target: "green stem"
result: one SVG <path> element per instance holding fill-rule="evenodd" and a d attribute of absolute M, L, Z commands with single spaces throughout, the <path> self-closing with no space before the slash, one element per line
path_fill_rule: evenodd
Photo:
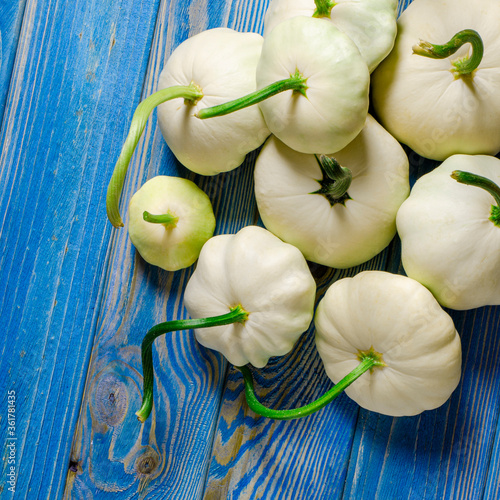
<path fill-rule="evenodd" d="M 162 103 L 175 98 L 183 98 L 189 102 L 194 103 L 203 97 L 201 90 L 196 84 L 192 83 L 187 86 L 175 86 L 160 90 L 147 98 L 138 105 L 132 119 L 130 129 L 118 159 L 115 165 L 113 173 L 107 189 L 106 204 L 108 218 L 114 227 L 119 227 L 123 226 L 123 222 L 119 212 L 119 202 L 125 178 L 131 158 L 148 120 L 149 116 L 155 107 Z"/>
<path fill-rule="evenodd" d="M 469 75 L 478 67 L 482 59 L 484 51 L 484 46 L 481 37 L 476 31 L 470 29 L 466 29 L 459 32 L 452 37 L 450 41 L 442 45 L 436 45 L 426 41 L 420 41 L 418 45 L 413 46 L 413 53 L 421 56 L 439 59 L 443 59 L 452 55 L 461 47 L 466 43 L 470 43 L 472 47 L 472 51 L 471 55 L 457 61 L 452 62 L 453 67 L 452 71 L 456 76 Z"/>
<path fill-rule="evenodd" d="M 279 93 L 289 90 L 303 94 L 305 97 L 307 88 L 306 83 L 307 79 L 302 76 L 297 70 L 294 75 L 290 75 L 290 78 L 278 81 L 271 84 L 264 88 L 242 97 L 225 103 L 200 110 L 195 116 L 201 119 L 223 116 L 258 103 Z"/>
<path fill-rule="evenodd" d="M 163 224 L 167 228 L 176 227 L 179 217 L 176 216 L 168 212 L 165 214 L 157 215 L 151 214 L 145 210 L 143 213 L 143 219 L 147 222 L 159 224 Z"/>
<path fill-rule="evenodd" d="M 237 322 L 244 323 L 248 317 L 249 313 L 243 309 L 242 305 L 238 305 L 230 309 L 230 312 L 222 315 L 208 318 L 179 320 L 168 321 L 157 325 L 151 328 L 147 333 L 142 342 L 141 349 L 143 372 L 143 400 L 141 408 L 136 413 L 139 420 L 144 423 L 152 411 L 153 399 L 154 375 L 153 366 L 152 347 L 155 339 L 159 336 L 174 331 L 232 324 Z"/>
<path fill-rule="evenodd" d="M 464 184 L 481 188 L 485 190 L 493 196 L 497 205 L 492 205 L 491 209 L 491 213 L 489 218 L 496 226 L 500 227 L 500 187 L 488 178 L 469 172 L 456 170 L 452 172 L 451 177 L 458 182 Z"/>
<path fill-rule="evenodd" d="M 378 353 L 371 355 L 372 350 L 367 353 L 362 353 L 360 364 L 340 381 L 331 389 L 322 396 L 313 402 L 299 408 L 284 410 L 277 410 L 271 409 L 263 405 L 257 398 L 255 394 L 253 380 L 251 372 L 246 366 L 242 367 L 237 367 L 243 374 L 245 389 L 245 394 L 248 405 L 256 414 L 269 418 L 280 420 L 291 420 L 309 415 L 323 408 L 338 396 L 351 384 L 367 371 L 377 367 L 386 366 Z"/>
<path fill-rule="evenodd" d="M 347 192 L 352 182 L 352 172 L 346 167 L 341 166 L 336 159 L 322 154 L 319 158 L 316 154 L 315 156 L 322 173 L 322 179 L 318 181 L 320 185 L 320 189 L 309 194 L 321 194 L 329 201 L 331 206 L 339 203 L 344 205 L 346 200 L 351 199 Z"/>
<path fill-rule="evenodd" d="M 324 17 L 330 17 L 332 8 L 336 5 L 336 3 L 332 1 L 328 0 L 315 0 L 315 4 L 316 8 L 313 14 L 313 17 L 319 18 Z"/>

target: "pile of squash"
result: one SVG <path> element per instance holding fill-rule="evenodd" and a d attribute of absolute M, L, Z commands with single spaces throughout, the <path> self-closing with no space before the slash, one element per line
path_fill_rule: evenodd
<path fill-rule="evenodd" d="M 139 105 L 108 188 L 107 213 L 116 228 L 123 225 L 119 210 L 120 195 L 130 159 L 151 111 L 158 106 L 158 122 L 166 143 L 182 165 L 200 175 L 215 175 L 239 167 L 248 153 L 260 148 L 255 166 L 255 197 L 264 228 L 250 225 L 234 235 L 214 235 L 215 219 L 209 197 L 190 180 L 160 175 L 146 182 L 130 201 L 128 229 L 132 243 L 147 262 L 172 272 L 198 263 L 185 291 L 185 303 L 192 320 L 166 322 L 151 329 L 143 341 L 144 403 L 137 416 L 144 421 L 151 411 L 153 395 L 152 347 L 155 338 L 173 330 L 194 328 L 199 343 L 219 351 L 243 372 L 248 403 L 255 412 L 271 418 L 296 418 L 318 410 L 343 391 L 365 408 L 390 415 L 411 415 L 443 405 L 460 381 L 461 341 L 444 307 L 462 310 L 500 303 L 500 160 L 494 156 L 500 151 L 500 41 L 495 21 L 500 18 L 500 3 L 489 0 L 414 0 L 398 19 L 395 0 L 272 0 L 266 13 L 263 36 L 221 28 L 209 29 L 186 40 L 173 52 L 160 77 L 159 90 Z M 330 378 L 337 384 L 326 396 L 298 410 L 274 410 L 263 407 L 255 396 L 250 370 L 243 365 L 264 366 L 271 356 L 285 355 L 314 320 L 317 348 Z M 391 242 L 397 231 L 402 243 L 402 262 L 406 277 L 372 270 L 333 283 L 314 311 L 316 289 L 307 261 L 335 268 L 351 268 L 372 259 Z M 410 190 L 408 151 L 441 163 L 432 171 L 418 179 Z"/>

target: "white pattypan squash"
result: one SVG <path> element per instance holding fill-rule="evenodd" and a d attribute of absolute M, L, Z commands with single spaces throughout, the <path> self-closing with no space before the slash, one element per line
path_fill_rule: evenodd
<path fill-rule="evenodd" d="M 500 39 L 498 27 L 500 16 L 500 2 L 493 0 L 414 0 L 398 19 L 398 33 L 393 51 L 381 64 L 372 75 L 372 100 L 376 114 L 386 128 L 401 142 L 407 145 L 422 156 L 440 161 L 456 153 L 475 154 L 496 154 L 500 149 Z M 442 59 L 430 59 L 438 51 L 431 44 L 445 45 L 461 30 L 469 30 L 457 38 L 474 43 L 474 51 L 468 42 L 454 54 Z M 473 61 L 480 64 L 470 72 L 464 70 Z M 481 59 L 481 42 L 470 30 L 479 34 L 485 49 Z M 461 60 L 470 54 L 473 58 L 468 62 Z M 447 55 L 444 49 L 438 49 L 442 56 Z"/>
<path fill-rule="evenodd" d="M 254 106 L 243 110 L 236 115 L 230 115 L 215 120 L 201 121 L 198 116 L 198 111 L 227 101 L 256 90 L 255 72 L 262 48 L 263 37 L 254 33 L 240 33 L 227 28 L 215 28 L 200 33 L 186 40 L 174 50 L 160 76 L 157 92 L 144 99 L 136 108 L 128 134 L 108 185 L 106 200 L 106 208 L 109 221 L 116 227 L 124 226 L 119 209 L 119 200 L 130 161 L 152 111 L 158 106 L 158 122 L 166 142 L 179 161 L 190 170 L 203 175 L 213 175 L 236 168 L 243 162 L 246 154 L 260 146 L 270 133 L 258 108 Z"/>
<path fill-rule="evenodd" d="M 368 111 L 369 71 L 353 41 L 327 20 L 299 16 L 286 20 L 279 24 L 265 37 L 261 55 L 257 68 L 257 87 L 262 88 L 297 74 L 305 79 L 306 87 L 303 91 L 285 91 L 259 103 L 270 131 L 291 148 L 304 153 L 328 153 L 340 150 L 356 137 L 363 127 Z"/>
<path fill-rule="evenodd" d="M 304 258 L 298 249 L 283 242 L 264 228 L 249 225 L 233 235 L 220 235 L 212 238 L 203 246 L 196 268 L 185 289 L 184 302 L 191 318 L 203 318 L 224 314 L 238 306 L 248 313 L 247 320 L 227 325 L 195 330 L 196 337 L 202 345 L 220 351 L 233 365 L 240 366 L 250 363 L 257 367 L 263 367 L 271 356 L 283 355 L 289 352 L 301 334 L 306 331 L 312 319 L 315 297 L 316 285 Z"/>
<path fill-rule="evenodd" d="M 191 266 L 197 259 L 202 247 L 208 239 L 212 237 L 215 229 L 215 218 L 210 200 L 206 194 L 190 180 L 169 176 L 157 176 L 147 181 L 132 197 L 129 206 L 129 221 L 128 230 L 131 241 L 139 253 L 148 263 L 170 271 L 174 271 Z"/>
<path fill-rule="evenodd" d="M 500 210 L 498 206 L 500 202 L 500 159 L 486 155 L 454 155 L 446 160 L 437 168 L 417 180 L 408 199 L 402 205 L 397 216 L 397 227 L 402 243 L 402 261 L 406 274 L 428 287 L 442 305 L 454 309 L 464 310 L 489 305 L 500 305 Z M 467 172 L 481 176 L 496 184 L 497 192 L 496 198 L 486 190 L 474 185 L 464 185 L 450 176 L 454 171 Z"/>
<path fill-rule="evenodd" d="M 329 18 L 334 25 L 353 40 L 371 72 L 389 53 L 393 46 L 397 30 L 396 18 L 397 10 L 397 0 L 338 0 L 334 2 L 327 0 L 272 0 L 266 12 L 264 24 L 264 37 L 266 37 L 275 26 L 281 22 L 292 17 L 301 16 L 312 16 Z"/>
<path fill-rule="evenodd" d="M 363 131 L 346 147 L 333 155 L 340 166 L 349 170 L 352 177 L 351 185 L 346 185 L 336 197 L 331 193 L 343 179 L 333 180 L 322 167 L 323 158 L 294 151 L 273 136 L 266 142 L 257 159 L 255 169 L 255 191 L 259 212 L 266 228 L 287 242 L 297 246 L 310 261 L 336 268 L 347 268 L 363 263 L 376 255 L 388 245 L 396 233 L 395 217 L 400 205 L 407 198 L 410 189 L 407 157 L 400 144 L 368 114 Z"/>
<path fill-rule="evenodd" d="M 263 38 L 255 33 L 242 33 L 226 28 L 214 28 L 200 33 L 186 40 L 172 53 L 160 75 L 158 89 L 195 84 L 204 95 L 195 102 L 179 99 L 173 99 L 158 106 L 158 122 L 163 135 L 169 147 L 180 162 L 189 169 L 202 175 L 212 175 L 236 168 L 243 162 L 246 154 L 260 146 L 269 133 L 259 108 L 255 106 L 212 120 L 201 120 L 195 116 L 198 110 L 220 104 L 256 90 L 255 72 L 262 48 Z"/>
<path fill-rule="evenodd" d="M 314 320 L 316 328 L 316 345 L 329 377 L 336 383 L 358 366 L 366 356 L 375 356 L 380 364 L 363 374 L 345 390 L 346 394 L 363 408 L 383 414 L 395 416 L 408 416 L 439 407 L 448 399 L 459 383 L 461 372 L 461 343 L 451 318 L 439 305 L 430 292 L 418 282 L 406 277 L 378 271 L 365 271 L 353 277 L 340 280 L 331 285 L 318 306 Z"/>

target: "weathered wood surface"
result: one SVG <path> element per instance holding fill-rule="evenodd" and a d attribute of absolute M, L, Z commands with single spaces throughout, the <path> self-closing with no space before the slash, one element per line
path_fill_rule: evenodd
<path fill-rule="evenodd" d="M 1 122 L 10 85 L 10 80 L 17 48 L 23 17 L 26 0 L 4 1 L 0 2 L 0 122 Z"/>
<path fill-rule="evenodd" d="M 63 495 L 71 447 L 94 336 L 107 260 L 111 229 L 105 218 L 104 195 L 112 167 L 110 160 L 124 136 L 125 127 L 140 98 L 158 6 L 155 2 L 86 0 L 42 2 L 27 0 L 22 25 L 4 113 L 1 133 L 0 174 L 1 253 L 0 328 L 3 337 L 0 367 L 1 428 L 2 444 L 6 436 L 7 390 L 16 392 L 16 442 L 15 463 L 17 478 L 15 498 L 59 498 Z M 8 463 L 3 459 L 0 489 L 10 499 L 7 480 Z"/>
<path fill-rule="evenodd" d="M 499 406 L 500 308 L 493 307 L 464 312 L 451 312 L 463 343 L 463 380 L 448 403 L 438 409 L 412 418 L 390 418 L 360 409 L 344 395 L 313 416 L 298 421 L 276 422 L 257 417 L 245 406 L 241 376 L 218 354 L 199 346 L 191 335 L 183 331 L 155 342 L 156 398 L 152 417 L 142 426 L 133 415 L 140 404 L 142 380 L 139 345 L 145 331 L 156 322 L 186 316 L 181 293 L 193 269 L 169 274 L 145 264 L 132 248 L 125 229 L 113 231 L 105 218 L 104 200 L 107 183 L 137 102 L 154 91 L 160 70 L 173 49 L 187 37 L 209 27 L 228 26 L 241 31 L 261 31 L 267 1 L 182 0 L 130 0 L 20 1 L 0 4 L 1 53 L 0 110 L 3 114 L 0 165 L 1 260 L 0 329 L 5 332 L 0 363 L 0 435 L 6 436 L 7 391 L 16 390 L 16 495 L 7 491 L 7 447 L 3 452 L 1 498 L 79 498 L 336 499 L 490 499 L 500 497 L 500 457 Z M 231 232 L 258 220 L 252 189 L 253 154 L 240 169 L 208 179 L 192 175 L 177 163 L 163 141 L 153 113 L 132 162 L 121 206 L 125 214 L 128 198 L 147 179 L 159 173 L 190 177 L 207 192 L 214 204 L 218 233 Z M 308 331 L 291 353 L 256 371 L 257 390 L 265 403 L 284 408 L 306 403 L 330 387 Z M 342 272 L 314 266 L 319 298 L 333 280 L 369 268 L 401 273 L 398 241 L 366 265 Z M 433 166 L 410 154 L 413 179 Z"/>

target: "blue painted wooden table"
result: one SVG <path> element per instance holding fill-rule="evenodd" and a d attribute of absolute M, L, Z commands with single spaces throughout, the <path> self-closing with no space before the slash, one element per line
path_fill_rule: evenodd
<path fill-rule="evenodd" d="M 5 0 L 0 3 L 1 64 L 0 69 L 0 221 L 0 330 L 3 338 L 0 365 L 0 428 L 2 456 L 1 498 L 32 499 L 82 498 L 261 499 L 492 499 L 500 497 L 500 458 L 499 405 L 500 312 L 498 306 L 451 313 L 463 342 L 463 381 L 443 407 L 411 418 L 391 418 L 363 410 L 344 396 L 309 418 L 282 422 L 257 417 L 244 403 L 242 378 L 221 356 L 198 345 L 192 336 L 181 332 L 155 342 L 156 398 L 153 416 L 143 425 L 133 415 L 140 404 L 142 377 L 139 345 L 146 330 L 161 320 L 186 317 L 181 295 L 192 269 L 170 273 L 149 266 L 135 253 L 125 230 L 114 230 L 105 217 L 105 191 L 136 105 L 155 90 L 159 74 L 172 49 L 189 36 L 209 27 L 228 26 L 240 31 L 261 31 L 268 1 L 177 0 Z M 229 233 L 258 220 L 252 188 L 253 154 L 235 171 L 209 178 L 196 177 L 179 164 L 165 145 L 153 113 L 133 158 L 121 207 L 145 180 L 160 173 L 189 177 L 205 190 L 213 202 L 217 218 L 216 233 Z M 310 330 L 287 357 L 276 358 L 256 375 L 260 394 L 266 404 L 284 408 L 305 404 L 331 387 L 317 355 Z M 398 239 L 384 252 L 361 267 L 342 272 L 313 265 L 319 296 L 333 280 L 370 268 L 401 272 Z M 411 171 L 413 179 L 433 166 L 410 152 Z"/>

